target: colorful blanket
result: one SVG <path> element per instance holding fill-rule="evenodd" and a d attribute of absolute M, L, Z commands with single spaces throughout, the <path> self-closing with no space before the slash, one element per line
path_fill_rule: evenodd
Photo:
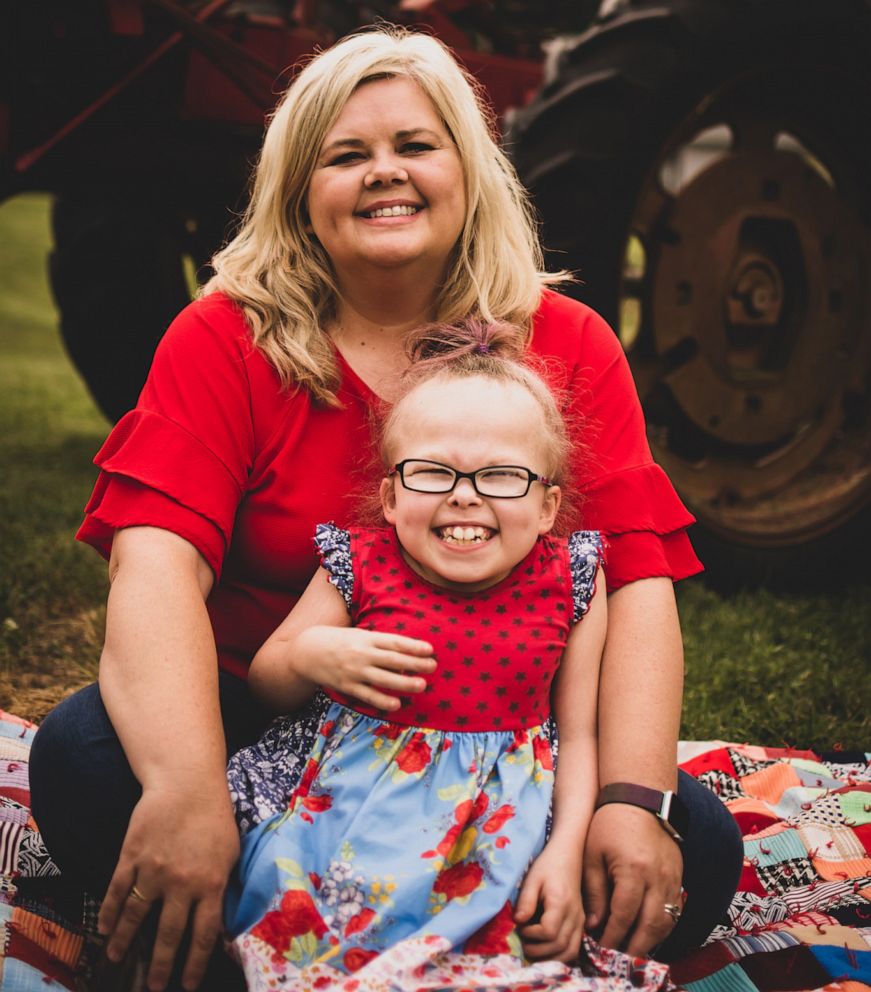
<path fill-rule="evenodd" d="M 675 982 L 694 992 L 796 992 L 819 989 L 828 992 L 858 992 L 871 989 L 871 754 L 842 752 L 828 755 L 717 742 L 681 743 L 680 765 L 719 796 L 737 819 L 745 839 L 745 864 L 741 885 L 729 911 L 729 919 L 713 933 L 706 946 L 672 967 Z M 0 992 L 42 992 L 52 986 L 74 990 L 85 983 L 99 953 L 95 902 L 64 883 L 45 849 L 29 811 L 28 756 L 35 727 L 0 711 Z"/>

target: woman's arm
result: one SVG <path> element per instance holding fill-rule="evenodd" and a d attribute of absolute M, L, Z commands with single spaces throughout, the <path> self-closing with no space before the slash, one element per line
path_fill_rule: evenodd
<path fill-rule="evenodd" d="M 609 597 L 607 641 L 602 664 L 599 697 L 599 783 L 630 782 L 661 790 L 676 789 L 676 745 L 680 718 L 683 676 L 683 656 L 679 622 L 671 579 L 660 577 L 640 580 L 621 587 Z M 588 927 L 603 927 L 601 941 L 610 947 L 624 947 L 631 954 L 646 954 L 666 937 L 674 925 L 663 904 L 676 901 L 680 889 L 682 866 L 680 848 L 649 811 L 625 804 L 610 804 L 595 811 L 587 840 L 584 870 L 584 890 Z"/>
<path fill-rule="evenodd" d="M 100 664 L 100 688 L 104 703 L 143 793 L 132 814 L 117 866 L 100 912 L 100 930 L 109 936 L 107 952 L 111 960 L 120 960 L 154 900 L 163 900 L 148 980 L 150 989 L 164 988 L 186 926 L 191 925 L 191 944 L 182 979 L 188 988 L 197 987 L 220 928 L 223 890 L 238 853 L 239 843 L 225 777 L 225 746 L 218 698 L 216 648 L 205 604 L 213 574 L 198 551 L 180 536 L 157 528 L 138 527 L 117 531 L 112 547 L 106 641 Z M 130 895 L 133 885 L 144 899 Z"/>
<path fill-rule="evenodd" d="M 283 622 L 258 651 L 249 670 L 249 683 L 252 693 L 265 708 L 277 713 L 289 712 L 304 704 L 319 685 L 334 689 L 369 705 L 386 710 L 396 710 L 401 704 L 396 695 L 386 695 L 381 689 L 402 695 L 423 692 L 427 683 L 417 675 L 433 672 L 436 666 L 429 643 L 399 635 L 375 632 L 350 627 L 350 618 L 342 595 L 330 582 L 326 570 L 320 567 L 300 599 Z"/>
<path fill-rule="evenodd" d="M 532 917 L 539 904 L 544 909 L 540 922 L 520 927 L 526 955 L 536 958 L 556 958 L 568 961 L 577 957 L 584 924 L 584 916 L 581 901 L 581 874 L 584 844 L 598 788 L 597 765 L 597 703 L 599 671 L 607 624 L 607 609 L 604 577 L 600 568 L 596 578 L 596 589 L 586 616 L 572 629 L 553 688 L 554 709 L 559 735 L 559 749 L 553 799 L 553 825 L 548 843 L 527 874 L 518 902 L 515 918 L 521 924 Z"/>

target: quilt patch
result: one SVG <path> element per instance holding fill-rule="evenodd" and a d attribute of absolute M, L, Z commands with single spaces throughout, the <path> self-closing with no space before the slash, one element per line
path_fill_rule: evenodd
<path fill-rule="evenodd" d="M 868 992 L 871 988 L 871 768 L 868 755 L 817 755 L 810 752 L 717 742 L 685 742 L 678 752 L 682 767 L 716 793 L 739 822 L 745 842 L 745 864 L 740 886 L 723 924 L 714 931 L 705 946 L 671 967 L 674 981 L 692 992 Z M 85 988 L 99 949 L 95 902 L 84 894 L 71 893 L 46 850 L 29 810 L 28 757 L 35 726 L 0 711 L 0 992 L 40 992 L 53 987 L 73 990 Z"/>

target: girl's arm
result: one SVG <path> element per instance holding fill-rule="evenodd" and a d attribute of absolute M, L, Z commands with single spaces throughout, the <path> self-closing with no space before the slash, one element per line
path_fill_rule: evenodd
<path fill-rule="evenodd" d="M 635 581 L 612 593 L 609 600 L 608 635 L 602 666 L 599 709 L 599 777 L 602 786 L 615 782 L 631 782 L 664 791 L 676 789 L 676 748 L 681 706 L 683 663 L 682 641 L 671 579 L 660 577 Z M 597 810 L 591 824 L 585 853 L 584 892 L 588 928 L 603 927 L 601 941 L 605 946 L 623 948 L 633 955 L 646 954 L 669 934 L 674 925 L 663 904 L 678 901 L 683 866 L 680 848 L 649 811 L 615 802 Z"/>
<path fill-rule="evenodd" d="M 515 913 L 526 953 L 531 958 L 554 958 L 569 961 L 577 957 L 584 926 L 584 917 L 581 899 L 581 873 L 585 839 L 598 789 L 597 762 L 597 704 L 599 669 L 605 639 L 607 612 L 604 576 L 600 568 L 596 578 L 596 589 L 586 616 L 571 631 L 553 689 L 554 711 L 559 733 L 559 749 L 553 799 L 553 825 L 549 841 L 528 872 L 523 884 Z M 522 925 L 532 918 L 538 908 L 544 909 L 539 922 Z"/>
<path fill-rule="evenodd" d="M 352 628 L 345 600 L 320 567 L 302 596 L 286 618 L 256 654 L 249 672 L 249 685 L 253 695 L 266 708 L 277 713 L 286 713 L 298 708 L 312 696 L 318 686 L 331 688 L 376 708 L 395 711 L 401 704 L 396 695 L 387 695 L 383 690 L 404 695 L 422 692 L 427 684 L 420 675 L 434 671 L 436 666 L 430 644 L 407 637 Z"/>

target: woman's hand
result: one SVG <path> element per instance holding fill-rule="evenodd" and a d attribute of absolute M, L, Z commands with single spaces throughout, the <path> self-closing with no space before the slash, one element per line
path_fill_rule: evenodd
<path fill-rule="evenodd" d="M 324 687 L 331 688 L 371 706 L 385 710 L 396 710 L 402 705 L 398 696 L 416 694 L 424 691 L 427 684 L 422 675 L 433 673 L 437 667 L 431 644 L 408 637 L 365 630 L 359 628 L 315 626 L 303 631 L 296 640 L 290 664 L 297 673 Z"/>
<path fill-rule="evenodd" d="M 197 794 L 196 790 L 173 791 L 156 789 L 145 789 L 132 815 L 116 870 L 110 882 L 99 916 L 99 929 L 107 938 L 107 955 L 113 962 L 121 961 L 134 936 L 155 902 L 161 901 L 159 922 L 148 977 L 148 989 L 159 990 L 166 986 L 182 939 L 187 931 L 191 941 L 181 979 L 186 989 L 195 989 L 202 978 L 221 927 L 222 901 L 226 883 L 239 851 L 239 840 L 226 788 L 213 795 Z"/>
<path fill-rule="evenodd" d="M 669 935 L 675 923 L 664 907 L 668 903 L 680 903 L 682 858 L 678 844 L 667 834 L 649 811 L 625 804 L 609 804 L 596 811 L 588 833 L 584 856 L 583 888 L 588 930 L 601 931 L 600 942 L 605 946 L 622 950 L 632 955 L 647 955 Z"/>
<path fill-rule="evenodd" d="M 514 914 L 526 956 L 531 959 L 546 959 L 573 962 L 578 956 L 584 928 L 584 914 L 581 896 L 579 851 L 571 851 L 548 844 L 531 866 L 524 880 Z"/>
<path fill-rule="evenodd" d="M 114 538 L 110 568 L 111 586 L 107 614 L 107 634 L 100 666 L 100 688 L 105 706 L 143 793 L 132 813 L 119 858 L 100 915 L 100 931 L 110 936 L 107 949 L 110 960 L 120 960 L 154 902 L 161 901 L 158 931 L 148 976 L 149 989 L 160 990 L 166 986 L 177 950 L 188 927 L 192 939 L 182 977 L 185 988 L 194 989 L 202 977 L 220 925 L 222 894 L 240 847 L 225 776 L 226 750 L 220 710 L 215 642 L 204 601 L 212 586 L 212 571 L 196 549 L 177 535 L 155 528 L 137 527 L 119 531 Z"/>

